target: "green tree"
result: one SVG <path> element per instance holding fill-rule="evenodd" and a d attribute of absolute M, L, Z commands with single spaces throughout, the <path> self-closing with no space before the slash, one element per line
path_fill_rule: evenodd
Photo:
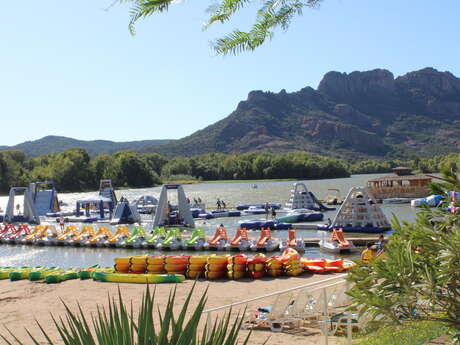
<path fill-rule="evenodd" d="M 13 150 L 15 151 L 6 151 L 0 152 L 0 192 L 7 193 L 11 187 L 16 186 L 25 186 L 29 179 L 29 171 L 27 168 L 28 163 L 25 154 L 21 151 Z"/>
<path fill-rule="evenodd" d="M 151 167 L 149 161 L 141 155 L 128 151 L 122 151 L 114 154 L 114 170 L 116 173 L 115 180 L 117 185 L 136 187 L 150 187 L 160 183 L 160 179 L 156 173 Z"/>
<path fill-rule="evenodd" d="M 146 153 L 148 154 L 143 154 L 142 157 L 146 160 L 150 167 L 155 173 L 159 175 L 161 174 L 161 170 L 163 167 L 168 161 L 165 157 L 159 154 L 155 153 Z"/>
<path fill-rule="evenodd" d="M 355 284 L 349 293 L 353 300 L 353 307 L 357 308 L 360 313 L 368 313 L 374 318 L 399 323 L 405 320 L 421 320 L 443 322 L 450 327 L 458 343 L 460 342 L 460 218 L 458 213 L 452 213 L 442 208 L 432 210 L 428 208 L 418 214 L 416 222 L 412 223 L 406 222 L 401 224 L 395 219 L 392 224 L 395 231 L 386 247 L 384 257 L 372 259 L 368 265 L 361 264 L 351 271 L 349 279 Z M 444 172 L 445 182 L 432 185 L 438 192 L 459 191 L 460 183 L 455 170 Z M 454 206 L 460 206 L 458 202 Z"/>
<path fill-rule="evenodd" d="M 108 179 L 106 178 L 114 179 L 113 171 L 114 165 L 114 160 L 113 156 L 106 154 L 100 154 L 93 158 L 90 163 L 90 169 L 94 177 L 94 180 L 92 184 L 96 189 L 98 182 L 102 179 Z"/>
<path fill-rule="evenodd" d="M 90 158 L 87 152 L 82 149 L 70 149 L 52 157 L 54 158 L 49 162 L 49 168 L 51 171 L 51 179 L 55 182 L 57 187 L 64 190 L 75 191 L 88 189 L 91 185 L 91 181 L 93 181 L 93 176 L 89 167 Z"/>

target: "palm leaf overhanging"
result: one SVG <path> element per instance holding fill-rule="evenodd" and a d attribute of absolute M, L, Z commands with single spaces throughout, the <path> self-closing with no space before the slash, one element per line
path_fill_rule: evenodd
<path fill-rule="evenodd" d="M 213 41 L 213 47 L 216 52 L 221 55 L 235 54 L 245 51 L 252 51 L 264 43 L 267 39 L 271 39 L 274 34 L 274 30 L 279 27 L 286 31 L 295 15 L 302 15 L 302 8 L 317 8 L 323 0 L 263 0 L 262 4 L 257 12 L 256 21 L 248 31 L 235 30 L 221 38 Z M 143 19 L 157 13 L 167 11 L 171 5 L 178 0 L 119 0 L 116 2 L 125 3 L 132 3 L 130 14 L 131 17 L 129 27 L 131 34 L 135 34 L 135 25 L 138 20 Z M 217 22 L 221 23 L 225 23 L 231 20 L 236 13 L 253 2 L 249 0 L 219 0 L 221 1 L 209 7 L 208 11 L 211 15 L 204 25 L 204 29 Z"/>

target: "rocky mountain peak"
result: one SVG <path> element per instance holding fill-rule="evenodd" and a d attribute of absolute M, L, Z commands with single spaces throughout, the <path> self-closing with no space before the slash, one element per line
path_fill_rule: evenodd
<path fill-rule="evenodd" d="M 369 98 L 374 99 L 392 95 L 394 92 L 394 76 L 390 71 L 383 69 L 376 69 L 370 71 L 360 72 L 356 71 L 349 74 L 336 72 L 328 72 L 321 81 L 318 87 L 318 91 L 326 95 L 330 98 L 343 102 L 352 100 L 369 99 Z"/>
<path fill-rule="evenodd" d="M 442 99 L 446 99 L 454 97 L 457 97 L 457 102 L 460 95 L 460 79 L 455 77 L 454 75 L 449 72 L 440 72 L 433 68 L 429 67 L 417 71 L 408 73 L 396 79 L 396 82 L 400 87 L 405 89 L 412 94 L 422 93 L 428 96 L 431 96 Z"/>

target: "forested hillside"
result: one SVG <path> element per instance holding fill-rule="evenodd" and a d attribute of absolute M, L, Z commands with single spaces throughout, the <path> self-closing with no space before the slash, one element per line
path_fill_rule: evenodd
<path fill-rule="evenodd" d="M 208 154 L 190 157 L 177 157 L 170 159 L 155 153 L 140 154 L 129 151 L 122 151 L 111 155 L 103 154 L 92 157 L 83 149 L 71 149 L 58 154 L 51 154 L 30 158 L 20 151 L 0 151 L 0 193 L 6 194 L 11 186 L 27 186 L 30 182 L 47 180 L 55 182 L 59 191 L 81 191 L 97 189 L 100 179 L 111 178 L 116 187 L 151 187 L 167 181 L 184 180 L 222 180 L 283 179 L 287 178 L 298 179 L 314 179 L 346 177 L 353 173 L 368 173 L 387 172 L 399 165 L 406 165 L 415 170 L 434 172 L 442 168 L 460 164 L 460 155 L 437 156 L 432 158 L 407 161 L 395 160 L 365 160 L 356 161 L 312 155 L 304 152 L 292 152 L 283 154 L 265 153 L 225 154 Z"/>

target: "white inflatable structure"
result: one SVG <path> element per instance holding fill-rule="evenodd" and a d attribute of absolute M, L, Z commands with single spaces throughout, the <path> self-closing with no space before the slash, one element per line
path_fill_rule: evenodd
<path fill-rule="evenodd" d="M 337 229 L 341 228 L 346 232 L 382 232 L 391 228 L 390 224 L 385 216 L 379 206 L 371 196 L 367 188 L 365 187 L 352 187 L 329 228 L 332 229 Z"/>
<path fill-rule="evenodd" d="M 291 195 L 288 203 L 286 203 L 286 207 L 293 210 L 296 209 L 313 209 L 318 208 L 315 201 L 304 183 L 294 183 L 293 188 L 291 191 Z"/>
<path fill-rule="evenodd" d="M 48 182 L 37 182 L 29 184 L 29 188 L 34 206 L 39 216 L 45 216 L 49 213 L 59 212 L 60 210 L 59 203 L 56 190 L 53 182 L 46 181 Z"/>
<path fill-rule="evenodd" d="M 177 184 L 168 184 L 163 186 L 160 195 L 158 204 L 153 223 L 153 227 L 162 226 L 181 226 L 193 228 L 195 227 L 194 221 L 190 209 L 190 205 L 187 200 L 185 193 L 182 186 Z M 168 191 L 177 191 L 177 209 L 173 210 L 173 208 L 169 201 L 168 195 Z"/>
<path fill-rule="evenodd" d="M 138 212 L 137 204 L 131 205 L 127 202 L 120 202 L 116 207 L 110 224 L 129 224 L 138 223 L 142 220 Z"/>
<path fill-rule="evenodd" d="M 40 220 L 39 215 L 34 205 L 31 191 L 26 187 L 14 187 L 10 189 L 8 202 L 5 214 L 4 220 L 7 222 L 26 222 L 31 223 L 40 224 Z M 23 201 L 22 214 L 15 214 L 16 198 L 19 194 L 23 194 Z"/>
<path fill-rule="evenodd" d="M 109 179 L 102 179 L 104 180 L 100 180 L 100 183 L 99 196 L 109 200 L 111 201 L 113 206 L 117 206 L 118 202 L 115 192 L 115 191 L 112 185 L 112 181 Z M 109 207 L 104 207 L 107 208 Z"/>

